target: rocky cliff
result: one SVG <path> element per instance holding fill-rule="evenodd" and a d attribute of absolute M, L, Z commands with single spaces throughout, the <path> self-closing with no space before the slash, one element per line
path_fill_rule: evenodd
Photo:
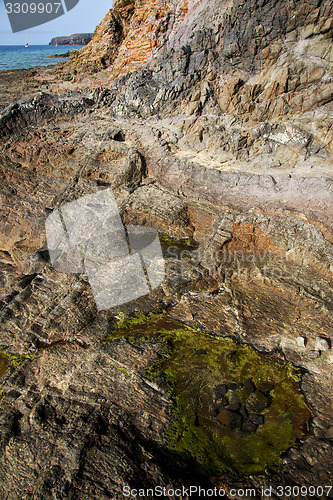
<path fill-rule="evenodd" d="M 92 32 L 88 34 L 75 34 L 68 36 L 64 36 L 52 38 L 52 39 L 49 44 L 50 45 L 86 45 L 91 41 L 93 37 L 93 36 Z"/>
<path fill-rule="evenodd" d="M 157 0 L 153 2 L 118 0 L 95 31 L 92 42 L 54 70 L 65 78 L 62 83 L 48 76 L 48 90 L 10 105 L 0 114 L 1 168 L 3 172 L 0 237 L 1 315 L 1 392 L 0 491 L 9 498 L 123 498 L 122 488 L 174 487 L 191 484 L 225 489 L 225 498 L 246 498 L 234 489 L 254 487 L 257 498 L 263 498 L 262 488 L 272 487 L 271 498 L 281 498 L 279 486 L 316 487 L 302 497 L 323 497 L 320 487 L 331 485 L 333 428 L 332 403 L 333 222 L 332 217 L 333 3 L 327 0 L 295 2 L 291 0 Z M 154 226 L 160 233 L 166 261 L 166 280 L 156 291 L 124 306 L 98 313 L 86 275 L 58 273 L 50 265 L 45 238 L 45 218 L 54 210 L 71 201 L 113 186 L 123 223 Z"/>
<path fill-rule="evenodd" d="M 93 42 L 89 47 L 78 52 L 72 59 L 75 70 L 81 73 L 93 72 L 112 66 L 112 72 L 114 76 L 123 75 L 141 66 L 154 56 L 166 43 L 169 34 L 173 27 L 183 21 L 188 9 L 188 1 L 177 2 L 177 0 L 162 2 L 155 0 L 151 2 L 128 0 L 115 0 L 113 7 L 95 30 Z"/>

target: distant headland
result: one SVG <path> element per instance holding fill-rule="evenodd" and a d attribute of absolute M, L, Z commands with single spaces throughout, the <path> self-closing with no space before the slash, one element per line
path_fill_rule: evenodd
<path fill-rule="evenodd" d="M 91 41 L 93 37 L 93 33 L 86 33 L 82 34 L 75 34 L 68 36 L 55 37 L 50 41 L 49 45 L 57 46 L 60 45 L 86 45 Z"/>

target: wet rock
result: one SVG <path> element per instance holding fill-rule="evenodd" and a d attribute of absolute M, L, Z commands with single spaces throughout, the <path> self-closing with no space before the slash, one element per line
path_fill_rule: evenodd
<path fill-rule="evenodd" d="M 258 425 L 257 425 L 251 421 L 246 421 L 242 423 L 241 429 L 246 433 L 254 433 L 257 431 L 258 427 Z"/>
<path fill-rule="evenodd" d="M 241 408 L 242 408 L 242 404 L 240 403 L 229 403 L 227 407 L 227 409 L 233 412 L 240 412 Z"/>
<path fill-rule="evenodd" d="M 274 385 L 268 382 L 265 382 L 258 385 L 258 390 L 265 395 L 268 396 L 271 391 L 273 390 L 274 386 Z"/>
<path fill-rule="evenodd" d="M 214 408 L 219 412 L 221 408 L 225 408 L 228 407 L 229 403 L 229 400 L 225 397 L 223 397 L 214 402 Z"/>
<path fill-rule="evenodd" d="M 256 414 L 252 416 L 250 420 L 252 423 L 258 426 L 263 425 L 265 420 L 265 418 L 264 416 L 259 414 Z"/>
<path fill-rule="evenodd" d="M 224 397 L 227 392 L 227 386 L 224 384 L 222 384 L 215 387 L 215 395 L 216 399 L 220 399 Z"/>
<path fill-rule="evenodd" d="M 241 409 L 240 407 L 239 412 L 242 417 L 244 422 L 248 420 L 249 419 L 249 415 L 245 406 L 243 405 L 241 405 Z"/>
<path fill-rule="evenodd" d="M 235 407 L 240 405 L 241 401 L 240 400 L 240 396 L 237 390 L 228 390 L 227 395 L 227 397 L 229 401 L 229 405 L 235 406 Z"/>
<path fill-rule="evenodd" d="M 222 424 L 231 429 L 240 428 L 242 425 L 242 419 L 241 415 L 230 410 L 224 409 L 219 413 L 217 418 Z"/>
<path fill-rule="evenodd" d="M 250 412 L 257 412 L 259 413 L 270 406 L 270 399 L 264 394 L 261 391 L 257 390 L 255 392 L 250 395 L 246 403 L 246 409 Z"/>
<path fill-rule="evenodd" d="M 255 385 L 254 384 L 252 379 L 247 379 L 244 383 L 244 388 L 249 395 L 255 391 L 256 389 Z"/>

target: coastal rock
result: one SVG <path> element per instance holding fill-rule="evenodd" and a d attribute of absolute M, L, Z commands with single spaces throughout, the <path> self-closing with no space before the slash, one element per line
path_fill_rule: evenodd
<path fill-rule="evenodd" d="M 72 54 L 69 66 L 73 66 L 76 72 L 96 71 L 96 68 L 100 69 L 107 68 L 112 65 L 113 75 L 120 76 L 132 71 L 146 63 L 157 51 L 163 49 L 172 28 L 184 19 L 188 6 L 188 0 L 172 0 L 161 3 L 157 0 L 152 2 L 131 0 L 127 1 L 117 0 L 106 16 L 95 31 L 92 44 L 77 54 Z"/>
<path fill-rule="evenodd" d="M 110 10 L 102 21 L 96 28 L 93 37 L 94 42 L 89 44 L 85 48 L 70 54 L 69 56 L 73 65 L 75 65 L 75 71 L 85 74 L 88 72 L 94 73 L 108 66 L 116 59 L 120 46 L 124 40 L 126 28 L 119 14 L 113 10 Z"/>
<path fill-rule="evenodd" d="M 250 395 L 250 396 L 247 401 L 246 406 L 247 410 L 251 411 L 252 412 L 259 413 L 266 409 L 269 405 L 269 398 L 259 391 L 257 391 Z"/>
<path fill-rule="evenodd" d="M 81 46 L 86 45 L 91 41 L 93 37 L 93 33 L 89 33 L 85 34 L 75 34 L 68 36 L 63 36 L 52 38 L 52 39 L 49 44 L 50 45 L 56 46 L 67 45 L 79 45 L 77 46 L 83 45 Z"/>
<path fill-rule="evenodd" d="M 240 428 L 242 424 L 242 419 L 240 415 L 230 410 L 222 410 L 218 415 L 218 420 L 224 425 L 230 428 L 231 429 Z"/>
<path fill-rule="evenodd" d="M 329 440 L 332 436 L 331 348 L 333 303 L 332 134 L 332 6 L 329 0 L 296 2 L 289 0 L 248 1 L 203 0 L 137 1 L 118 0 L 95 31 L 93 41 L 56 68 L 3 76 L 0 125 L 1 206 L 0 235 L 0 343 L 6 348 L 1 379 L 0 491 L 9 497 L 46 498 L 122 498 L 122 485 L 212 484 L 258 488 L 283 485 L 321 485 L 330 483 L 333 459 Z M 312 423 L 294 423 L 303 439 L 284 453 L 277 468 L 235 479 L 225 470 L 213 475 L 204 471 L 200 461 L 206 450 L 198 449 L 189 457 L 169 449 L 166 434 L 173 424 L 176 401 L 171 398 L 166 374 L 148 380 L 149 369 L 168 360 L 169 350 L 158 342 L 146 341 L 145 315 L 163 311 L 163 332 L 176 320 L 193 329 L 196 340 L 229 338 L 238 345 L 248 344 L 290 370 L 295 365 L 301 393 L 316 417 Z M 64 275 L 53 270 L 47 255 L 44 225 L 49 214 L 66 203 L 113 186 L 123 223 L 152 226 L 159 230 L 166 262 L 166 281 L 149 295 L 110 311 L 98 312 L 86 276 Z M 238 383 L 221 378 L 196 386 L 197 380 L 187 376 L 183 390 L 197 390 L 195 408 L 201 409 L 193 431 L 208 424 L 255 440 L 264 424 L 274 426 L 267 416 L 277 388 L 269 378 L 264 382 L 246 373 Z M 204 363 L 211 353 L 208 347 L 195 345 L 193 352 L 183 351 L 187 363 Z M 130 337 L 124 337 L 125 324 L 132 328 Z M 228 353 L 237 365 L 237 349 Z M 15 92 L 7 87 L 17 78 Z M 221 364 L 214 358 L 213 368 Z"/>

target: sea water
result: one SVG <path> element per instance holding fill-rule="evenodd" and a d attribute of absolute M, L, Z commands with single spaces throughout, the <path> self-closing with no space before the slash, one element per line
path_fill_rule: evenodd
<path fill-rule="evenodd" d="M 49 58 L 49 56 L 57 54 L 63 54 L 71 50 L 82 48 L 81 46 L 68 45 L 62 46 L 38 45 L 32 45 L 28 47 L 17 45 L 8 46 L 0 45 L 0 71 L 16 69 L 27 69 L 36 66 L 46 66 L 53 65 L 65 59 L 63 58 Z"/>

